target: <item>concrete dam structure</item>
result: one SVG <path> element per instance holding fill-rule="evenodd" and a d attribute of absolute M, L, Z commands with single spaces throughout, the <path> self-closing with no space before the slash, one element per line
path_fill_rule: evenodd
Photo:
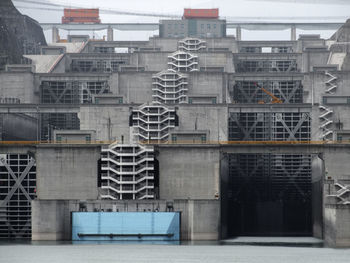
<path fill-rule="evenodd" d="M 99 41 L 81 35 L 71 35 L 66 43 L 54 43 L 39 48 L 37 54 L 24 55 L 27 64 L 7 64 L 0 74 L 0 239 L 67 240 L 81 236 L 107 238 L 125 237 L 142 238 L 150 235 L 171 239 L 172 235 L 182 240 L 220 240 L 240 236 L 312 236 L 324 240 L 326 245 L 334 247 L 350 247 L 350 121 L 349 117 L 350 97 L 350 20 L 343 24 L 329 40 L 314 34 L 294 36 L 289 41 L 246 41 L 226 34 L 226 21 L 216 16 L 159 21 L 159 35 L 144 41 Z M 112 218 L 123 218 L 123 213 L 139 214 L 140 221 L 150 213 L 149 223 L 140 226 L 140 233 L 132 232 L 130 228 L 106 227 Z M 86 226 L 93 232 L 77 232 L 82 226 L 71 216 L 81 214 L 90 216 L 102 227 Z M 172 221 L 172 213 L 179 217 L 179 222 Z"/>

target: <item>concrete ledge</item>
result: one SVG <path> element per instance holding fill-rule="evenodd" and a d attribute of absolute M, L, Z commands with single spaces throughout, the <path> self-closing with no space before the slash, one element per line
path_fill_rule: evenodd
<path fill-rule="evenodd" d="M 278 246 L 296 246 L 319 247 L 323 246 L 323 240 L 311 237 L 236 237 L 238 238 L 229 239 L 221 241 L 222 244 L 227 245 L 249 245 Z"/>

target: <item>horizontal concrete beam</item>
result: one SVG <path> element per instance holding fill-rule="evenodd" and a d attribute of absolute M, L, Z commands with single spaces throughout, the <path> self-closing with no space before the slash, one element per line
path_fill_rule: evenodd
<path fill-rule="evenodd" d="M 51 30 L 54 26 L 58 29 L 74 31 L 97 30 L 106 30 L 109 28 L 122 31 L 154 31 L 159 29 L 159 23 L 117 23 L 95 24 L 71 24 L 49 23 L 40 23 L 41 27 L 45 30 Z M 305 30 L 336 30 L 341 27 L 344 23 L 281 23 L 253 22 L 228 22 L 226 25 L 227 28 L 239 28 L 247 30 L 259 30 L 263 31 L 268 30 L 283 30 L 293 28 Z"/>
<path fill-rule="evenodd" d="M 122 23 L 100 24 L 70 24 L 50 23 L 41 23 L 40 25 L 43 29 L 44 30 L 51 30 L 54 26 L 58 29 L 73 31 L 81 31 L 102 30 L 106 30 L 109 28 L 122 31 L 154 31 L 159 29 L 159 24 L 157 23 Z"/>
<path fill-rule="evenodd" d="M 326 152 L 335 151 L 346 152 L 350 150 L 350 144 L 331 143 L 321 142 L 276 142 L 263 142 L 265 141 L 257 142 L 247 142 L 249 141 L 235 142 L 220 142 L 220 144 L 164 144 L 156 145 L 160 148 L 174 148 L 174 155 L 177 149 L 182 149 L 187 148 L 191 149 L 196 148 L 210 148 L 214 150 L 219 150 L 223 153 L 260 153 L 287 154 L 317 154 Z"/>
<path fill-rule="evenodd" d="M 241 29 L 259 31 L 271 30 L 274 31 L 284 30 L 294 28 L 304 30 L 336 30 L 341 27 L 344 23 L 275 23 L 271 22 L 271 23 L 262 22 L 240 23 L 241 22 L 234 23 L 228 22 L 226 26 L 228 28 L 235 28 L 240 27 Z"/>
<path fill-rule="evenodd" d="M 14 113 L 77 113 L 80 111 L 80 107 L 75 105 L 53 105 L 55 104 L 47 105 L 40 105 L 40 106 L 36 104 L 1 104 L 0 107 L 0 113 L 5 113 L 9 114 Z"/>

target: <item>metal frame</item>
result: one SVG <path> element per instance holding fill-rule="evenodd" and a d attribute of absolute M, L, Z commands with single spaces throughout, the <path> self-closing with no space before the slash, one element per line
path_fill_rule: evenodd
<path fill-rule="evenodd" d="M 133 199 L 155 199 L 154 184 L 154 148 L 151 146 L 145 146 L 134 144 L 127 145 L 121 144 L 113 144 L 107 147 L 102 149 L 101 168 L 102 172 L 101 177 L 102 181 L 100 198 L 105 199 L 118 200 Z"/>
<path fill-rule="evenodd" d="M 150 105 L 144 104 L 137 109 L 133 109 L 131 118 L 132 120 L 133 133 L 135 142 L 155 142 L 160 143 L 168 141 L 170 132 L 176 125 L 175 120 L 176 116 L 175 109 L 158 104 L 154 104 Z"/>
<path fill-rule="evenodd" d="M 49 141 L 53 139 L 52 137 L 53 131 L 54 129 L 73 130 L 79 130 L 80 128 L 80 121 L 77 113 L 41 113 L 40 116 L 40 121 L 41 129 L 40 140 L 43 141 L 47 140 Z"/>
<path fill-rule="evenodd" d="M 262 100 L 264 103 L 268 103 L 271 101 L 271 97 L 269 95 L 262 91 L 260 87 L 262 87 L 270 92 L 275 96 L 283 101 L 283 103 L 303 103 L 303 87 L 300 80 L 285 81 L 279 80 L 277 81 L 236 81 L 233 87 L 233 91 L 231 91 L 231 95 L 236 103 L 258 103 Z"/>
<path fill-rule="evenodd" d="M 229 129 L 229 141 L 311 141 L 311 119 L 309 113 L 287 112 L 243 112 L 236 113 L 232 112 L 229 117 L 228 123 Z"/>
<path fill-rule="evenodd" d="M 296 72 L 298 71 L 297 64 L 295 59 L 268 59 L 262 60 L 264 59 L 256 60 L 250 59 L 246 59 L 244 60 L 237 60 L 236 65 L 236 72 L 240 73 L 255 72 Z"/>
<path fill-rule="evenodd" d="M 36 179 L 36 163 L 34 158 L 27 154 L 3 154 L 0 160 L 0 239 L 7 239 L 18 238 L 31 239 L 31 200 L 35 199 Z"/>
<path fill-rule="evenodd" d="M 109 86 L 107 81 L 43 81 L 41 85 L 41 103 L 60 104 L 77 104 L 92 103 L 92 96 L 95 95 L 105 94 L 109 93 Z"/>
<path fill-rule="evenodd" d="M 299 155 L 295 154 L 291 155 L 283 154 L 229 154 L 229 177 L 230 175 L 229 199 L 237 200 L 240 195 L 247 195 L 246 198 L 254 200 L 267 201 L 302 199 L 306 200 L 311 198 L 311 155 Z"/>

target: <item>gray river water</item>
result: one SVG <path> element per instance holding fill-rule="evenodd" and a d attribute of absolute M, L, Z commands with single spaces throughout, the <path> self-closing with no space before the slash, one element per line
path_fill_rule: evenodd
<path fill-rule="evenodd" d="M 236 245 L 198 244 L 177 245 L 161 244 L 107 244 L 105 243 L 97 244 L 49 243 L 45 242 L 28 244 L 24 243 L 0 243 L 0 262 L 3 263 L 30 263 L 47 262 L 51 263 L 72 262 L 76 263 L 85 262 L 121 262 L 125 263 L 148 262 L 165 262 L 169 263 L 176 262 L 212 262 L 216 262 L 273 263 L 287 263 L 291 262 L 304 263 L 312 262 L 323 263 L 350 263 L 350 249 L 338 249 L 310 247 L 263 246 Z"/>

